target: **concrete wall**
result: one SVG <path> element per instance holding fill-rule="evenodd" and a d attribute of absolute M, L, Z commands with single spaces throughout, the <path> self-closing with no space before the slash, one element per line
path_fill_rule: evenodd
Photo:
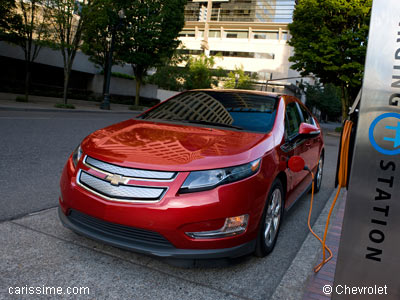
<path fill-rule="evenodd" d="M 34 63 L 39 63 L 52 66 L 63 68 L 63 59 L 60 51 L 58 51 L 48 48 L 43 47 Z M 94 74 L 100 73 L 101 69 L 96 66 L 96 65 L 89 61 L 88 56 L 80 51 L 78 51 L 74 60 L 72 68 L 73 70 L 87 73 Z M 24 60 L 24 52 L 20 47 L 6 43 L 7 42 L 0 41 L 0 56 L 3 56 L 17 59 Z M 133 75 L 133 71 L 131 65 L 126 65 L 124 66 L 113 66 L 112 71 L 115 72 L 124 73 L 129 75 Z"/>
<path fill-rule="evenodd" d="M 134 96 L 136 93 L 136 81 L 122 78 L 111 77 L 110 86 L 110 94 L 113 94 L 127 96 Z M 103 84 L 103 80 L 104 76 L 99 74 L 97 74 L 93 76 L 93 79 L 88 84 L 88 89 L 98 94 L 102 93 Z M 157 85 L 147 84 L 141 86 L 140 92 L 140 96 L 150 98 L 157 99 Z"/>
<path fill-rule="evenodd" d="M 91 91 L 98 94 L 102 94 L 103 76 L 99 74 L 101 70 L 96 65 L 89 61 L 88 56 L 78 50 L 71 70 L 92 74 L 93 78 L 87 83 L 87 90 Z M 122 78 L 111 77 L 110 88 L 110 94 L 129 96 L 135 96 L 136 92 L 136 81 Z M 63 68 L 63 61 L 61 52 L 48 48 L 42 48 L 42 49 L 34 63 L 49 65 L 54 67 Z M 4 42 L 0 42 L 0 56 L 12 58 L 20 60 L 24 60 L 24 53 L 21 48 Z M 140 95 L 143 97 L 157 99 L 157 86 L 148 84 L 141 87 Z M 133 75 L 133 71 L 131 65 L 126 65 L 124 66 L 113 66 L 112 71 L 126 74 Z"/>
<path fill-rule="evenodd" d="M 180 92 L 175 91 L 171 91 L 162 89 L 158 89 L 157 92 L 157 99 L 161 100 L 159 101 L 164 101 L 173 96 L 179 93 Z"/>

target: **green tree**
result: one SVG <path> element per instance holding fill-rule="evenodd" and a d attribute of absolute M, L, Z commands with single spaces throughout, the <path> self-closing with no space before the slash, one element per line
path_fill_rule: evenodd
<path fill-rule="evenodd" d="M 61 52 L 63 60 L 64 70 L 63 102 L 66 106 L 68 98 L 68 86 L 73 63 L 77 52 L 80 46 L 83 29 L 87 20 L 88 10 L 90 7 L 90 1 L 86 1 L 82 2 L 73 0 L 46 0 L 47 11 L 54 41 L 53 47 Z"/>
<path fill-rule="evenodd" d="M 337 120 L 341 115 L 341 106 L 340 89 L 332 84 L 321 85 L 321 84 L 312 85 L 306 84 L 305 88 L 306 92 L 306 106 L 312 110 L 314 107 L 321 112 L 321 119 L 324 120 L 328 119 L 331 120 Z"/>
<path fill-rule="evenodd" d="M 189 59 L 186 65 L 186 70 L 184 88 L 187 89 L 196 89 L 211 88 L 213 84 L 214 86 L 218 86 L 218 81 L 217 77 L 221 77 L 223 74 L 223 70 L 220 68 L 216 70 L 211 69 L 215 66 L 215 57 L 212 56 L 208 57 L 203 54 L 196 57 L 192 56 Z"/>
<path fill-rule="evenodd" d="M 294 55 L 288 59 L 293 63 L 292 68 L 298 71 L 304 76 L 312 73 L 319 77 L 322 83 L 332 83 L 341 89 L 342 117 L 347 118 L 348 108 L 360 89 L 363 73 L 372 0 L 326 0 L 322 1 L 316 0 L 299 0 L 294 12 L 293 21 L 289 26 L 292 37 L 288 44 L 294 47 Z"/>
<path fill-rule="evenodd" d="M 16 12 L 16 1 L 14 0 L 4 0 L 0 1 L 0 40 L 2 40 L 6 39 L 9 32 L 9 31 L 13 25 L 17 24 L 21 24 L 21 20 Z"/>
<path fill-rule="evenodd" d="M 188 68 L 180 66 L 188 62 L 189 56 L 181 53 L 177 48 L 172 57 L 166 60 L 164 64 L 158 67 L 156 73 L 149 77 L 148 82 L 155 84 L 159 87 L 167 90 L 178 91 L 183 90 L 184 86 L 184 82 L 185 74 L 187 74 Z"/>
<path fill-rule="evenodd" d="M 225 82 L 224 87 L 224 88 L 233 89 L 242 89 L 249 90 L 254 89 L 253 84 L 252 82 L 257 79 L 257 75 L 253 75 L 251 78 L 249 75 L 245 74 L 243 66 L 239 67 L 241 68 L 235 67 L 235 71 L 231 72 L 229 72 L 228 76 L 229 80 Z"/>
<path fill-rule="evenodd" d="M 171 57 L 178 46 L 180 42 L 177 38 L 178 34 L 184 26 L 184 6 L 187 0 L 152 0 L 142 1 L 120 0 L 125 11 L 125 19 L 126 25 L 121 35 L 122 41 L 121 48 L 124 49 L 117 54 L 121 60 L 132 65 L 136 81 L 136 90 L 135 105 L 139 106 L 140 88 L 147 72 L 150 68 L 160 66 L 165 62 L 167 58 Z"/>
<path fill-rule="evenodd" d="M 43 0 L 20 0 L 18 1 L 14 1 L 13 6 L 9 1 L 5 1 L 0 7 L 1 14 L 6 13 L 6 14 L 2 20 L 0 27 L 3 28 L 1 36 L 6 41 L 14 44 L 20 47 L 24 51 L 25 67 L 25 100 L 28 101 L 31 76 L 31 65 L 36 59 L 43 45 L 47 44 L 49 40 L 49 28 L 46 15 L 43 6 Z"/>
<path fill-rule="evenodd" d="M 96 0 L 91 6 L 87 13 L 87 20 L 82 32 L 82 42 L 81 49 L 85 54 L 89 56 L 89 60 L 101 68 L 104 74 L 107 74 L 108 64 L 108 58 L 111 47 L 112 34 L 114 31 L 114 51 L 119 52 L 115 49 L 120 45 L 119 37 L 119 33 L 122 27 L 120 18 L 119 18 L 118 13 L 122 8 L 118 2 L 107 0 Z M 117 64 L 122 62 L 118 60 L 118 55 L 113 55 L 113 59 L 112 64 Z M 103 95 L 105 91 L 105 77 L 104 75 L 103 88 Z"/>

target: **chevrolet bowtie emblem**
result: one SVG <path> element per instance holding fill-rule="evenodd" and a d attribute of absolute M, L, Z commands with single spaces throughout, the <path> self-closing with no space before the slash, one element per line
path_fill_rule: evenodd
<path fill-rule="evenodd" d="M 122 176 L 117 174 L 112 174 L 114 175 L 106 175 L 108 176 L 104 179 L 108 181 L 113 185 L 118 186 L 121 184 L 125 184 L 127 180 L 128 179 Z"/>

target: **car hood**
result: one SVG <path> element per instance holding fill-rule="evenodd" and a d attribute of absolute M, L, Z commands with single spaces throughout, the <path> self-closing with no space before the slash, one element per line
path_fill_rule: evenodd
<path fill-rule="evenodd" d="M 131 119 L 99 130 L 88 136 L 82 143 L 82 150 L 88 155 L 112 163 L 138 168 L 157 170 L 178 171 L 185 171 L 200 170 L 225 167 L 247 163 L 264 155 L 272 146 L 271 134 L 253 133 L 234 130 L 227 130 L 195 125 L 185 125 L 137 120 Z"/>

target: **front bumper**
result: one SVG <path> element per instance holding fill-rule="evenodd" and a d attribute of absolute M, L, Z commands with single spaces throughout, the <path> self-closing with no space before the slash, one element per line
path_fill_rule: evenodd
<path fill-rule="evenodd" d="M 172 244 L 158 245 L 141 241 L 136 241 L 133 239 L 123 239 L 119 234 L 114 234 L 110 231 L 106 233 L 98 228 L 74 221 L 63 213 L 62 209 L 59 207 L 58 211 L 60 219 L 64 226 L 78 233 L 88 237 L 111 245 L 120 248 L 140 253 L 166 258 L 193 259 L 229 258 L 236 258 L 250 253 L 254 251 L 256 242 L 255 240 L 231 248 L 217 249 L 181 249 L 175 248 Z"/>
<path fill-rule="evenodd" d="M 234 183 L 220 186 L 211 190 L 193 193 L 179 194 L 179 190 L 189 172 L 180 172 L 175 179 L 166 183 L 158 183 L 159 187 L 167 184 L 168 188 L 161 200 L 154 202 L 125 202 L 113 201 L 90 191 L 78 184 L 79 171 L 88 169 L 80 162 L 76 168 L 70 158 L 65 165 L 60 182 L 61 191 L 60 204 L 60 219 L 66 227 L 94 239 L 122 248 L 161 257 L 189 258 L 210 258 L 237 257 L 252 252 L 255 247 L 259 224 L 269 186 L 266 175 L 260 172 L 256 175 Z M 240 216 L 246 213 L 249 217 L 246 231 L 238 235 L 220 238 L 199 239 L 188 236 L 186 232 L 199 232 L 216 230 L 221 228 L 228 217 Z M 157 235 L 168 243 L 149 243 L 135 240 L 122 238 L 101 229 L 103 221 L 105 229 L 111 224 L 117 232 L 121 226 L 129 232 L 133 231 L 146 234 L 150 232 L 150 237 Z M 74 211 L 88 217 L 90 226 L 70 217 Z M 157 184 L 149 181 L 134 181 L 143 186 Z"/>

